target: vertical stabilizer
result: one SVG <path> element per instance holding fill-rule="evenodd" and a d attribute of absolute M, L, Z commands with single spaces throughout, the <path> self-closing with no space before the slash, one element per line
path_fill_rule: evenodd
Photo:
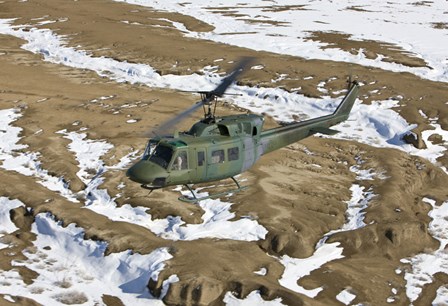
<path fill-rule="evenodd" d="M 338 117 L 343 117 L 342 121 L 347 119 L 349 116 L 351 110 L 357 97 L 360 85 L 359 85 L 357 81 L 353 81 L 350 85 L 349 91 L 343 100 L 337 108 L 333 114 L 333 116 Z"/>

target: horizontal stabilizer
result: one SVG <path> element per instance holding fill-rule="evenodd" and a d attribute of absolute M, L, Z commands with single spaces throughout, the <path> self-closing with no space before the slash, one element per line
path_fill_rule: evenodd
<path fill-rule="evenodd" d="M 339 133 L 339 131 L 323 127 L 314 127 L 316 128 L 312 128 L 311 131 L 313 133 L 319 133 L 329 135 L 334 135 L 338 133 Z"/>

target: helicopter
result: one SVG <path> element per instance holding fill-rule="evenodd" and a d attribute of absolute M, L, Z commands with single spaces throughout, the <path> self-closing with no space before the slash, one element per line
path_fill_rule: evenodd
<path fill-rule="evenodd" d="M 204 111 L 204 118 L 193 124 L 189 131 L 177 132 L 170 136 L 156 136 L 149 139 L 142 158 L 127 170 L 126 174 L 129 179 L 140 184 L 142 188 L 149 189 L 150 193 L 154 190 L 171 186 L 183 185 L 190 191 L 192 196 L 182 196 L 178 199 L 185 202 L 195 203 L 207 199 L 245 190 L 248 186 L 241 186 L 235 176 L 251 168 L 263 155 L 291 144 L 317 133 L 333 135 L 339 132 L 329 128 L 348 119 L 351 110 L 357 97 L 360 85 L 355 81 L 349 80 L 348 92 L 336 109 L 332 114 L 269 129 L 263 131 L 264 116 L 255 114 L 244 114 L 215 117 L 217 99 L 222 97 L 227 89 L 248 66 L 253 58 L 243 58 L 237 64 L 231 73 L 227 75 L 213 91 L 199 91 L 201 100 L 186 110 L 159 126 L 158 131 L 163 131 L 173 126 L 201 107 Z M 197 198 L 190 185 L 221 180 L 231 178 L 236 185 L 236 189 Z"/>

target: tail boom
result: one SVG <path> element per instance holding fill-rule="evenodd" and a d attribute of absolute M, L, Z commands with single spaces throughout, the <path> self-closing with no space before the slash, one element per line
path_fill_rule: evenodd
<path fill-rule="evenodd" d="M 340 104 L 332 114 L 295 123 L 286 126 L 270 129 L 262 132 L 260 138 L 263 154 L 268 153 L 317 133 L 332 135 L 338 132 L 329 128 L 348 119 L 350 113 L 358 94 L 360 85 L 356 81 L 352 82 L 348 92 Z"/>

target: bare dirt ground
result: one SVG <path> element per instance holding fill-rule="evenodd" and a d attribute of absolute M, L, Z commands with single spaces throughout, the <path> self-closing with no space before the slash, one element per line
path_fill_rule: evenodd
<path fill-rule="evenodd" d="M 145 254 L 165 245 L 172 250 L 173 257 L 159 276 L 159 281 L 147 284 L 154 295 L 160 293 L 162 281 L 175 273 L 181 280 L 171 286 L 164 300 L 169 305 L 193 304 L 220 305 L 224 294 L 230 290 L 242 298 L 254 290 L 260 290 L 265 300 L 280 297 L 288 305 L 327 305 L 336 303 L 335 295 L 350 286 L 357 296 L 355 301 L 380 306 L 390 296 L 391 284 L 398 289 L 397 305 L 408 304 L 403 276 L 395 273 L 395 268 L 404 266 L 399 259 L 436 249 L 439 243 L 428 234 L 429 206 L 421 201 L 426 196 L 436 199 L 439 204 L 448 198 L 448 176 L 439 168 L 425 160 L 396 150 L 375 148 L 354 142 L 311 138 L 266 156 L 249 171 L 243 174 L 252 188 L 232 197 L 236 218 L 251 215 L 269 231 L 265 240 L 254 242 L 208 239 L 182 242 L 162 239 L 142 227 L 124 222 L 115 222 L 69 201 L 39 184 L 35 178 L 0 169 L 1 196 L 18 199 L 35 210 L 31 213 L 21 208 L 15 210 L 12 219 L 21 230 L 6 237 L 14 242 L 14 248 L 0 251 L 0 269 L 12 269 L 11 261 L 23 257 L 21 252 L 30 246 L 34 236 L 29 230 L 35 214 L 48 211 L 65 224 L 74 222 L 85 229 L 87 237 L 109 242 L 108 253 L 129 249 Z M 27 151 L 41 152 L 42 166 L 55 176 L 66 178 L 74 192 L 85 187 L 76 175 L 78 164 L 73 154 L 67 150 L 68 140 L 55 133 L 63 129 L 73 130 L 75 121 L 88 128 L 88 138 L 105 139 L 115 146 L 104 161 L 110 166 L 132 150 L 145 148 L 145 131 L 195 102 L 198 97 L 188 94 L 111 81 L 92 72 L 44 62 L 41 57 L 19 48 L 24 41 L 0 34 L 0 109 L 19 108 L 23 116 L 13 124 L 23 128 L 21 143 L 28 145 Z M 317 83 L 335 76 L 339 79 L 329 83 L 335 90 L 344 87 L 348 64 L 288 57 L 186 38 L 159 17 L 181 22 L 191 29 L 209 31 L 211 27 L 190 17 L 153 11 L 149 9 L 105 0 L 87 1 L 38 0 L 29 2 L 6 1 L 0 4 L 0 18 L 14 18 L 17 25 L 34 24 L 33 19 L 45 16 L 49 21 L 67 17 L 67 21 L 44 25 L 67 38 L 68 45 L 92 52 L 96 56 L 105 56 L 130 62 L 147 63 L 162 73 L 190 74 L 220 58 L 232 60 L 249 55 L 255 56 L 264 69 L 251 71 L 242 78 L 241 83 L 268 86 L 276 74 L 287 73 L 292 78 L 313 75 L 313 80 L 301 81 L 303 94 L 318 97 Z M 367 162 L 361 167 L 383 173 L 385 178 L 360 182 L 376 194 L 366 212 L 366 228 L 332 235 L 330 242 L 339 241 L 344 248 L 344 258 L 328 263 L 299 282 L 306 288 L 325 287 L 314 300 L 285 288 L 278 283 L 284 268 L 273 256 L 309 257 L 314 251 L 315 245 L 324 234 L 343 225 L 345 221 L 345 202 L 350 198 L 350 186 L 357 180 L 349 168 L 360 157 Z M 448 130 L 447 85 L 422 79 L 410 74 L 390 72 L 353 65 L 353 74 L 367 84 L 362 89 L 363 103 L 402 95 L 399 112 L 409 122 L 418 123 L 420 131 L 429 123 L 417 112 L 420 108 L 430 117 L 439 117 L 443 128 Z M 123 199 L 129 198 L 125 203 L 148 207 L 153 217 L 180 216 L 187 222 L 199 223 L 203 212 L 199 206 L 177 202 L 178 193 L 170 190 L 156 191 L 150 196 L 136 184 L 129 183 L 122 170 L 107 173 L 104 185 L 112 195 L 118 193 L 119 182 L 126 182 Z M 353 48 L 345 37 L 316 35 L 316 39 L 329 40 L 336 46 L 348 49 Z M 387 52 L 388 47 L 368 41 L 364 47 L 372 52 Z M 393 55 L 404 63 L 425 65 L 395 50 Z M 35 272 L 21 266 L 20 273 L 29 284 L 36 277 Z M 89 102 L 96 98 L 111 95 L 109 107 Z M 424 288 L 423 297 L 433 296 L 438 286 L 430 285 Z M 297 81 L 283 80 L 279 85 L 289 89 L 297 86 Z M 120 305 L 117 297 L 104 297 L 107 305 Z M 141 101 L 140 106 L 133 108 L 120 107 L 131 101 Z M 234 109 L 220 106 L 220 114 L 235 113 Z M 265 276 L 253 274 L 263 266 L 269 271 Z M 23 298 L 16 301 L 27 306 L 34 302 Z M 436 282 L 446 283 L 446 275 L 441 275 Z M 438 160 L 448 167 L 447 155 Z M 428 305 L 424 297 L 414 305 Z M 138 22 L 142 26 L 133 26 L 123 21 Z M 201 116 L 198 112 L 185 127 Z M 125 122 L 131 118 L 138 120 L 133 125 Z M 223 63 L 222 72 L 230 68 Z"/>

